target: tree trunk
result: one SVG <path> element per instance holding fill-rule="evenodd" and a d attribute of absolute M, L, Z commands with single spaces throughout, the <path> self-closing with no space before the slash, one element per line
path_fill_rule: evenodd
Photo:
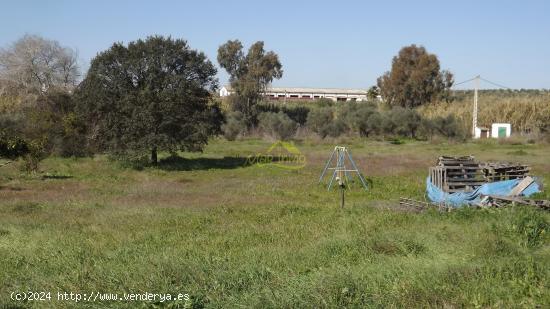
<path fill-rule="evenodd" d="M 157 148 L 155 147 L 153 147 L 151 153 L 151 160 L 152 164 L 156 165 L 158 163 L 157 154 Z"/>

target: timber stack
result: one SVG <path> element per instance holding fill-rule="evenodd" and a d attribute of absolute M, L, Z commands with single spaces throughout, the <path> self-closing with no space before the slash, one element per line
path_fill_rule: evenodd
<path fill-rule="evenodd" d="M 527 165 L 516 163 L 490 162 L 481 165 L 483 174 L 489 183 L 490 182 L 500 181 L 514 179 L 522 179 L 528 176 L 531 168 Z"/>
<path fill-rule="evenodd" d="M 479 162 L 475 160 L 474 156 L 463 156 L 459 157 L 449 156 L 440 156 L 435 166 L 430 167 L 429 171 L 431 182 L 437 187 L 445 192 L 451 193 L 458 192 L 469 192 L 486 183 L 504 180 L 517 179 L 522 179 L 528 176 L 530 169 L 528 165 L 516 163 L 496 162 Z"/>
<path fill-rule="evenodd" d="M 479 186 L 485 183 L 480 165 L 473 156 L 454 157 L 448 156 L 440 156 L 435 166 L 430 168 L 430 173 L 432 181 L 437 187 L 446 192 L 452 193 L 455 192 L 467 192 L 472 191 Z"/>

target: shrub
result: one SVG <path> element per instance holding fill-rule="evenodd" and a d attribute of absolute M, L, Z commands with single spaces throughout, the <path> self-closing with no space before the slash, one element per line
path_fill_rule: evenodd
<path fill-rule="evenodd" d="M 377 135 L 382 133 L 382 124 L 384 119 L 383 119 L 382 115 L 378 112 L 374 112 L 369 116 L 364 124 L 360 126 L 360 133 L 367 137 L 372 134 L 376 134 Z"/>
<path fill-rule="evenodd" d="M 287 115 L 283 112 L 274 113 L 270 112 L 265 112 L 259 115 L 259 125 L 262 130 L 266 133 L 272 136 L 282 140 L 287 140 L 291 138 L 296 132 L 298 124 Z"/>
<path fill-rule="evenodd" d="M 368 119 L 372 114 L 377 113 L 376 106 L 370 103 L 356 103 L 352 102 L 347 104 L 341 108 L 339 118 L 344 119 L 347 124 L 347 130 L 354 132 L 358 132 L 362 136 L 368 136 L 369 133 L 368 126 L 369 128 Z"/>
<path fill-rule="evenodd" d="M 323 138 L 327 136 L 327 135 L 330 130 L 328 127 L 331 123 L 333 119 L 333 109 L 330 107 L 323 107 L 310 111 L 307 118 L 307 127 L 314 132 L 318 134 Z"/>
<path fill-rule="evenodd" d="M 311 110 L 307 107 L 298 105 L 298 106 L 281 106 L 271 103 L 265 103 L 257 105 L 258 112 L 272 112 L 274 113 L 283 112 L 291 119 L 300 125 L 306 125 L 308 115 Z"/>
<path fill-rule="evenodd" d="M 242 113 L 237 111 L 227 113 L 226 122 L 222 126 L 222 130 L 225 138 L 230 141 L 232 141 L 236 139 L 238 135 L 242 133 L 247 130 L 247 125 Z"/>
<path fill-rule="evenodd" d="M 453 115 L 449 115 L 445 117 L 438 116 L 432 120 L 433 126 L 436 132 L 440 133 L 443 136 L 449 138 L 464 138 L 464 133 L 459 123 Z"/>
<path fill-rule="evenodd" d="M 4 131 L 0 131 L 0 157 L 2 157 L 10 159 L 14 159 L 21 156 L 25 155 L 29 152 L 29 148 L 26 141 L 25 141 L 19 137 L 14 136 L 10 136 L 9 134 Z"/>
<path fill-rule="evenodd" d="M 21 156 L 21 161 L 19 166 L 20 170 L 29 173 L 37 172 L 38 170 L 40 161 L 46 158 L 49 153 L 46 146 L 47 142 L 47 138 L 44 138 L 40 140 L 34 140 L 26 143 L 27 147 L 27 152 Z"/>
<path fill-rule="evenodd" d="M 420 126 L 421 121 L 421 117 L 415 110 L 411 109 L 407 109 L 400 107 L 395 107 L 390 111 L 392 121 L 395 125 L 395 133 L 402 136 L 409 136 L 412 138 L 416 138 L 416 134 Z"/>
<path fill-rule="evenodd" d="M 335 119 L 326 125 L 322 128 L 322 136 L 338 137 L 347 131 L 347 126 L 345 122 L 340 118 L 337 119 Z"/>
<path fill-rule="evenodd" d="M 88 140 L 86 134 L 86 128 L 82 120 L 73 113 L 70 113 L 62 117 L 62 123 L 63 127 L 62 134 L 56 139 L 55 146 L 55 152 L 64 157 L 74 156 L 79 157 L 85 156 L 90 154 L 91 150 L 88 144 Z"/>

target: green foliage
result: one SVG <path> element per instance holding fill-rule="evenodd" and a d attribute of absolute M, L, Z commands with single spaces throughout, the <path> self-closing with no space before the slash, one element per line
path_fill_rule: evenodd
<path fill-rule="evenodd" d="M 227 140 L 232 141 L 236 139 L 238 135 L 244 132 L 247 128 L 247 126 L 242 113 L 238 111 L 234 111 L 227 114 L 225 123 L 222 125 L 222 129 L 224 136 Z"/>
<path fill-rule="evenodd" d="M 395 125 L 395 133 L 401 136 L 408 136 L 412 138 L 417 138 L 416 134 L 421 124 L 421 118 L 419 114 L 415 110 L 411 109 L 407 109 L 399 107 L 394 107 L 391 112 L 391 120 Z"/>
<path fill-rule="evenodd" d="M 318 134 L 323 138 L 326 137 L 331 130 L 331 124 L 333 120 L 334 116 L 333 108 L 329 107 L 323 107 L 310 111 L 307 118 L 307 127 L 314 132 Z"/>
<path fill-rule="evenodd" d="M 11 136 L 4 131 L 0 131 L 0 157 L 11 159 L 14 159 L 23 156 L 29 152 L 29 147 L 27 143 L 22 138 L 15 136 Z"/>
<path fill-rule="evenodd" d="M 380 94 L 380 89 L 378 86 L 374 85 L 370 87 L 367 92 L 367 97 L 369 101 L 375 101 L 378 97 Z"/>
<path fill-rule="evenodd" d="M 445 117 L 436 117 L 432 119 L 432 124 L 434 129 L 443 136 L 449 138 L 464 138 L 465 135 L 460 124 L 456 118 L 452 115 L 449 115 Z"/>
<path fill-rule="evenodd" d="M 231 86 L 236 93 L 235 105 L 233 105 L 234 110 L 242 112 L 249 127 L 254 126 L 258 111 L 254 108 L 260 100 L 267 86 L 272 80 L 281 78 L 283 74 L 282 66 L 277 55 L 272 51 L 266 52 L 264 49 L 264 43 L 259 41 L 251 45 L 245 56 L 242 43 L 238 40 L 229 40 L 218 48 L 218 54 L 217 58 L 219 65 L 227 71 L 230 76 L 230 80 Z"/>
<path fill-rule="evenodd" d="M 397 56 L 393 57 L 391 71 L 387 72 L 379 78 L 377 82 L 380 89 L 383 100 L 393 106 L 398 106 L 411 108 L 434 101 L 441 98 L 448 99 L 450 95 L 449 91 L 453 83 L 453 75 L 447 71 L 440 71 L 440 66 L 439 61 L 436 55 L 428 53 L 424 47 L 412 45 L 401 48 Z"/>
<path fill-rule="evenodd" d="M 464 136 L 462 128 L 454 117 L 437 117 L 433 119 L 423 119 L 416 110 L 396 106 L 389 110 L 384 110 L 380 111 L 376 105 L 369 103 L 361 103 L 349 103 L 339 106 L 318 108 L 311 111 L 308 116 L 307 127 L 324 139 L 326 136 L 337 137 L 345 133 L 353 135 L 356 134 L 363 137 L 376 136 L 387 136 L 391 138 L 400 137 L 409 137 L 415 139 L 421 137 L 427 137 L 431 138 L 435 135 L 441 135 L 448 138 L 456 139 L 460 139 Z"/>
<path fill-rule="evenodd" d="M 296 122 L 291 119 L 288 115 L 281 111 L 277 113 L 269 112 L 264 112 L 259 115 L 259 126 L 263 131 L 271 136 L 281 140 L 287 140 L 293 137 L 296 132 L 298 125 Z"/>
<path fill-rule="evenodd" d="M 29 146 L 29 152 L 23 156 L 22 155 L 22 160 L 20 164 L 20 170 L 29 173 L 33 173 L 38 171 L 39 167 L 39 163 L 46 158 L 49 154 L 45 147 L 45 141 L 40 141 L 34 140 L 28 144 Z"/>
<path fill-rule="evenodd" d="M 550 225 L 545 217 L 539 213 L 535 211 L 529 211 L 527 212 L 520 213 L 516 220 L 512 226 L 515 232 L 517 232 L 521 237 L 525 246 L 530 247 L 534 247 L 538 246 L 542 244 L 544 239 L 548 239 L 548 233 Z"/>
<path fill-rule="evenodd" d="M 257 104 L 258 111 L 265 112 L 272 112 L 276 113 L 281 112 L 285 113 L 288 117 L 300 125 L 305 125 L 307 121 L 307 117 L 309 113 L 310 109 L 309 107 L 300 105 L 293 106 L 289 105 L 280 106 L 279 104 L 267 103 Z"/>
<path fill-rule="evenodd" d="M 210 136 L 219 133 L 222 118 L 218 107 L 210 101 L 211 93 L 217 86 L 216 69 L 203 53 L 191 49 L 185 40 L 153 36 L 146 39 L 130 42 L 127 46 L 117 43 L 93 59 L 88 73 L 77 92 L 79 113 L 89 124 L 93 139 L 99 149 L 115 153 L 138 152 L 145 153 L 150 152 L 152 161 L 156 163 L 156 152 L 162 150 L 174 152 L 178 150 L 201 150 L 206 144 Z"/>
<path fill-rule="evenodd" d="M 76 115 L 74 98 L 69 92 L 51 90 L 47 94 L 39 96 L 34 103 L 23 110 L 28 122 L 24 133 L 26 137 L 35 140 L 41 140 L 43 151 L 67 157 L 74 156 L 81 157 L 89 154 L 90 150 L 88 146 L 87 132 L 84 120 Z"/>
<path fill-rule="evenodd" d="M 54 154 L 65 156 L 82 156 L 88 154 L 85 128 L 81 120 L 74 114 L 74 105 L 71 95 L 64 91 L 51 88 L 47 93 L 27 98 L 24 104 L 0 117 L 0 124 L 3 129 L 0 133 L 0 157 L 15 159 L 20 158 L 20 169 L 28 173 L 39 171 L 39 163 L 49 155 Z"/>

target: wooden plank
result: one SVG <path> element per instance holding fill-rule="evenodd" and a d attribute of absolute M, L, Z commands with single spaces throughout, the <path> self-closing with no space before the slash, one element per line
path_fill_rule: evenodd
<path fill-rule="evenodd" d="M 445 166 L 445 169 L 448 170 L 479 170 L 482 168 L 475 166 L 477 167 L 469 166 Z"/>
<path fill-rule="evenodd" d="M 515 196 L 519 195 L 530 185 L 534 182 L 534 179 L 533 178 L 528 176 L 518 183 L 512 190 L 509 195 L 511 196 Z"/>
<path fill-rule="evenodd" d="M 462 184 L 467 185 L 478 185 L 485 184 L 486 182 L 486 181 L 475 179 L 451 179 L 447 179 L 449 185 L 453 185 L 454 186 Z"/>

